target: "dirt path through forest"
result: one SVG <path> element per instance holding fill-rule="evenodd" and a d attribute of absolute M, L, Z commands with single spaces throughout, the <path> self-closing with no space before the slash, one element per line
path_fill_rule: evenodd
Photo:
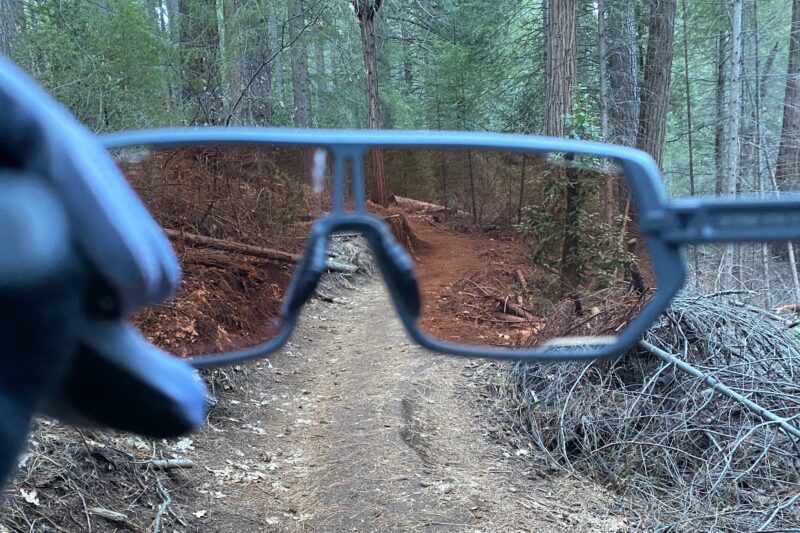
<path fill-rule="evenodd" d="M 380 281 L 371 280 L 337 297 L 337 304 L 310 301 L 298 330 L 284 351 L 272 359 L 238 368 L 247 375 L 222 401 L 204 432 L 194 438 L 186 454 L 203 468 L 194 470 L 185 515 L 199 514 L 191 529 L 210 531 L 625 531 L 623 519 L 608 512 L 610 497 L 592 484 L 569 477 L 542 479 L 526 460 L 527 450 L 510 450 L 492 440 L 485 428 L 474 371 L 481 363 L 431 354 L 409 342 Z"/>

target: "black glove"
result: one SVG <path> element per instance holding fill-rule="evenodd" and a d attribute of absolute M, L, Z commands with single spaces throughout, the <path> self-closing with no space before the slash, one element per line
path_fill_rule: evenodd
<path fill-rule="evenodd" d="M 127 322 L 135 308 L 161 301 L 178 287 L 179 275 L 176 258 L 165 236 L 124 180 L 111 159 L 94 137 L 8 60 L 0 57 L 0 482 L 4 482 L 25 440 L 31 417 L 42 412 L 72 423 L 109 426 L 155 437 L 174 437 L 199 426 L 204 418 L 205 390 L 194 370 L 187 364 L 151 346 Z"/>

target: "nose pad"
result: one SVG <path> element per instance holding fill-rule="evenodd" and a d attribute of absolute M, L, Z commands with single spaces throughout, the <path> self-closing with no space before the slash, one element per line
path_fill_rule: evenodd
<path fill-rule="evenodd" d="M 405 311 L 415 319 L 419 318 L 421 311 L 421 298 L 417 279 L 414 273 L 414 267 L 413 260 L 400 243 L 387 232 L 379 236 L 378 242 L 372 242 L 379 263 L 382 267 L 390 285 L 394 285 L 394 291 Z"/>
<path fill-rule="evenodd" d="M 296 314 L 313 294 L 321 278 L 325 272 L 327 253 L 327 237 L 313 233 L 306 245 L 306 249 L 299 264 L 287 293 L 290 297 L 283 303 L 283 316 L 291 316 Z"/>

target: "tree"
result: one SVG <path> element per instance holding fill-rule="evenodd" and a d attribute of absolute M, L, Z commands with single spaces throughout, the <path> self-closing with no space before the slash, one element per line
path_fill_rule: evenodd
<path fill-rule="evenodd" d="M 305 19 L 304 0 L 290 0 L 288 4 L 288 23 L 293 43 L 291 47 L 292 88 L 294 107 L 294 126 L 298 128 L 309 128 L 311 124 L 311 110 L 308 67 L 308 53 L 302 34 L 305 28 Z"/>
<path fill-rule="evenodd" d="M 729 196 L 736 195 L 739 181 L 740 133 L 741 111 L 741 72 L 742 50 L 742 0 L 733 0 L 732 33 L 732 53 L 729 85 L 730 89 L 730 95 L 728 112 L 729 136 L 728 159 L 728 170 L 723 183 L 722 193 Z M 721 269 L 721 286 L 724 290 L 733 288 L 735 283 L 734 268 L 736 249 L 733 244 L 729 244 L 725 247 Z"/>
<path fill-rule="evenodd" d="M 577 14 L 575 0 L 552 0 L 548 6 L 547 65 L 546 72 L 547 86 L 546 135 L 562 137 L 568 134 L 566 121 L 572 111 L 572 104 L 576 73 L 576 22 Z M 559 178 L 564 180 L 565 227 L 561 253 L 560 272 L 559 271 L 562 293 L 574 293 L 578 284 L 579 255 L 578 222 L 578 201 L 580 197 L 580 184 L 573 169 L 566 169 Z M 568 161 L 574 160 L 574 154 L 567 154 Z M 579 301 L 575 299 L 576 311 L 579 311 Z"/>
<path fill-rule="evenodd" d="M 652 0 L 649 23 L 649 34 L 643 86 L 641 94 L 641 103 L 639 125 L 636 146 L 651 155 L 659 166 L 662 166 L 664 152 L 669 103 L 669 92 L 673 57 L 674 31 L 674 22 L 676 7 L 676 0 Z"/>
<path fill-rule="evenodd" d="M 12 52 L 12 46 L 17 36 L 22 20 L 22 3 L 18 0 L 0 0 L 0 55 L 10 56 Z"/>
<path fill-rule="evenodd" d="M 192 102 L 195 106 L 192 123 L 214 124 L 220 122 L 223 106 L 220 73 L 220 34 L 215 0 L 178 0 L 178 11 L 179 51 L 181 59 L 181 77 L 182 99 L 184 103 Z"/>
<path fill-rule="evenodd" d="M 722 33 L 716 38 L 716 74 L 715 97 L 715 126 L 714 149 L 715 171 L 715 190 L 716 194 L 722 194 L 724 186 L 725 175 L 724 152 L 724 138 L 725 134 L 724 119 L 724 106 L 726 75 L 725 69 L 727 34 Z"/>
<path fill-rule="evenodd" d="M 607 56 L 610 92 L 609 97 L 609 126 L 610 130 L 609 141 L 628 146 L 635 146 L 639 116 L 638 72 L 637 55 L 637 45 L 634 4 L 631 0 L 606 0 L 606 29 L 608 48 Z"/>
<path fill-rule="evenodd" d="M 608 118 L 608 90 L 606 62 L 607 58 L 606 19 L 606 9 L 605 0 L 598 0 L 597 5 L 598 29 L 598 54 L 599 68 L 598 73 L 600 88 L 600 104 L 601 124 L 602 140 L 607 140 L 609 125 Z"/>
<path fill-rule="evenodd" d="M 793 0 L 792 7 L 792 17 L 789 41 L 789 55 L 785 93 L 783 104 L 783 116 L 776 170 L 776 181 L 781 188 L 788 189 L 796 189 L 800 182 L 800 0 Z"/>
<path fill-rule="evenodd" d="M 378 70 L 377 53 L 374 24 L 374 18 L 381 6 L 383 0 L 352 0 L 352 4 L 359 22 L 366 77 L 366 94 L 368 125 L 368 129 L 380 129 L 380 107 L 378 95 Z M 373 184 L 372 182 L 371 197 L 372 201 L 383 206 L 388 205 L 388 194 L 384 166 L 383 149 L 372 149 L 371 154 Z"/>
<path fill-rule="evenodd" d="M 546 135 L 558 137 L 566 136 L 565 118 L 571 111 L 572 99 L 576 75 L 576 19 L 577 15 L 575 0 L 550 0 L 548 10 L 547 51 L 547 63 L 546 70 L 547 88 Z"/>

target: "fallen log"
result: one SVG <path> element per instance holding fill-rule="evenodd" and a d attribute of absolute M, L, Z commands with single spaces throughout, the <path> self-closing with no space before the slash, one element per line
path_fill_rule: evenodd
<path fill-rule="evenodd" d="M 444 206 L 427 202 L 412 199 L 395 195 L 394 195 L 389 198 L 389 204 L 393 203 L 404 209 L 416 211 L 433 212 L 443 211 L 446 209 Z"/>
<path fill-rule="evenodd" d="M 132 524 L 130 524 L 128 520 L 128 516 L 122 513 L 99 507 L 90 507 L 85 510 L 90 514 L 104 518 L 111 521 L 116 522 L 123 523 L 133 528 Z"/>
<path fill-rule="evenodd" d="M 519 324 L 523 323 L 528 324 L 530 321 L 522 317 L 511 314 L 499 312 L 500 313 L 496 313 L 496 321 L 501 322 L 513 324 Z"/>
<path fill-rule="evenodd" d="M 182 240 L 186 242 L 220 250 L 226 251 L 263 258 L 286 262 L 296 262 L 300 259 L 299 255 L 268 248 L 234 242 L 170 229 L 164 229 L 165 232 L 170 238 Z"/>
<path fill-rule="evenodd" d="M 516 269 L 515 273 L 516 273 L 517 280 L 519 284 L 521 289 L 526 293 L 528 289 L 527 282 L 521 270 L 520 269 Z"/>
<path fill-rule="evenodd" d="M 141 461 L 135 463 L 145 468 L 149 467 L 162 470 L 167 470 L 189 468 L 194 468 L 194 462 L 188 459 L 154 459 L 156 460 Z"/>
<path fill-rule="evenodd" d="M 281 262 L 294 263 L 299 261 L 301 256 L 278 250 L 209 237 L 168 229 L 164 229 L 165 233 L 172 238 L 182 240 L 189 243 L 214 249 L 264 259 L 268 259 Z M 358 267 L 351 264 L 328 260 L 326 264 L 326 269 L 331 272 L 348 273 L 358 273 Z M 214 264 L 208 266 L 223 266 L 211 260 Z M 204 263 L 203 259 L 197 262 Z"/>
<path fill-rule="evenodd" d="M 328 260 L 326 263 L 326 268 L 329 272 L 348 273 L 358 273 L 358 267 L 354 265 L 348 263 L 344 263 L 332 260 Z"/>
<path fill-rule="evenodd" d="M 503 297 L 486 288 L 479 285 L 472 279 L 464 279 L 463 281 L 469 282 L 477 288 L 482 294 L 488 298 L 491 298 L 501 304 L 501 312 L 510 315 L 520 317 L 529 322 L 536 322 L 537 318 L 523 307 L 512 302 L 509 297 Z"/>
<path fill-rule="evenodd" d="M 536 317 L 520 306 L 512 302 L 508 297 L 505 298 L 491 293 L 491 297 L 501 304 L 501 309 L 504 313 L 522 318 L 529 322 L 536 322 Z"/>

